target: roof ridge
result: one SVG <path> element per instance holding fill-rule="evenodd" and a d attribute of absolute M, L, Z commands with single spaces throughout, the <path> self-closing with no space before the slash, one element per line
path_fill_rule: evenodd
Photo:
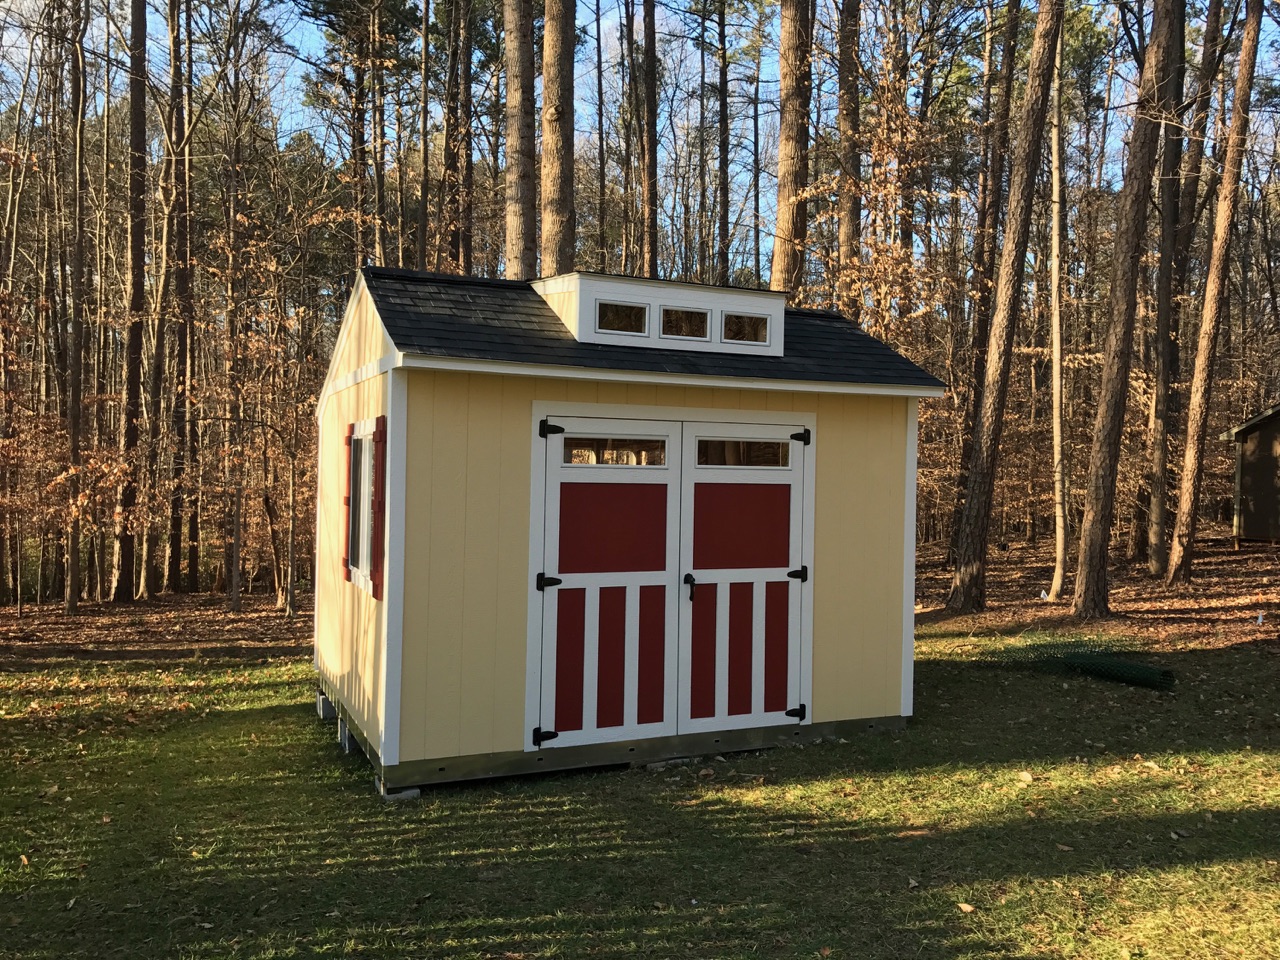
<path fill-rule="evenodd" d="M 407 279 L 446 283 L 459 286 L 476 285 L 506 288 L 514 288 L 533 289 L 530 281 L 505 278 L 480 277 L 467 275 L 450 274 L 436 271 L 420 271 L 415 269 L 372 265 L 365 265 L 360 269 L 367 279 L 372 276 Z"/>

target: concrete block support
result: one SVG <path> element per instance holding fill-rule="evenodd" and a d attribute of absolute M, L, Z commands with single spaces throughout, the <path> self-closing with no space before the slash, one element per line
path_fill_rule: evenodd
<path fill-rule="evenodd" d="M 360 745 L 354 734 L 350 729 L 345 719 L 339 716 L 337 726 L 337 738 L 340 746 L 344 753 L 349 754 L 360 752 Z"/>
<path fill-rule="evenodd" d="M 316 708 L 319 718 L 324 721 L 328 721 L 336 719 L 338 715 L 335 705 L 322 690 L 317 690 L 316 695 Z"/>

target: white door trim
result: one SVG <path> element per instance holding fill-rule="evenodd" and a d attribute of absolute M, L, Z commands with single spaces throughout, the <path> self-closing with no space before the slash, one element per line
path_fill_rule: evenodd
<path fill-rule="evenodd" d="M 656 420 L 681 427 L 674 445 L 668 444 L 668 463 L 684 454 L 683 434 L 689 423 L 732 425 L 731 435 L 743 436 L 742 430 L 755 426 L 754 435 L 777 436 L 780 427 L 810 431 L 811 444 L 792 442 L 792 450 L 802 464 L 802 477 L 796 488 L 801 496 L 799 549 L 802 564 L 810 569 L 807 582 L 793 581 L 791 612 L 800 616 L 800 664 L 792 675 L 798 679 L 798 700 L 807 706 L 806 724 L 813 721 L 812 693 L 813 558 L 816 428 L 817 414 L 773 411 L 534 401 L 531 415 L 530 512 L 526 632 L 525 751 L 534 751 L 533 732 L 541 723 L 546 692 L 543 685 L 544 631 L 548 625 L 543 602 L 554 591 L 537 591 L 536 575 L 544 570 L 548 532 L 552 527 L 548 508 L 550 443 L 539 435 L 539 425 L 546 417 L 565 427 L 574 422 L 629 421 L 625 429 L 642 436 Z M 682 479 L 677 474 L 675 492 L 679 509 L 676 534 L 668 537 L 668 549 L 683 550 L 681 532 L 686 521 Z M 668 619 L 668 652 L 683 645 L 678 612 L 676 623 Z M 682 558 L 678 557 L 671 574 L 678 611 L 685 587 L 680 582 Z M 676 716 L 680 684 L 671 682 L 663 704 Z M 596 574 L 579 574 L 580 586 L 601 585 Z M 753 604 L 753 615 L 763 616 L 763 604 Z M 744 471 L 735 478 L 744 480 L 760 471 Z M 646 724 L 644 736 L 654 735 L 655 724 Z M 585 481 L 593 468 L 577 468 Z M 558 737 L 547 746 L 571 745 Z M 634 717 L 634 704 L 628 702 L 626 717 Z M 627 616 L 630 625 L 633 613 L 629 594 Z M 743 726 L 744 717 L 736 717 L 730 726 Z"/>
<path fill-rule="evenodd" d="M 806 497 L 806 480 L 812 472 L 813 424 L 793 415 L 789 420 L 773 424 L 713 421 L 685 421 L 684 426 L 684 468 L 682 474 L 682 522 L 681 561 L 679 733 L 699 732 L 751 727 L 797 724 L 797 719 L 778 712 L 765 712 L 763 700 L 764 680 L 765 582 L 787 581 L 789 633 L 798 641 L 789 647 L 787 709 L 806 705 L 805 725 L 811 722 L 811 706 L 808 700 L 812 659 L 811 633 L 806 630 L 806 610 L 812 605 L 811 576 L 805 581 L 788 577 L 789 571 L 813 565 L 807 549 L 812 537 L 812 497 Z M 790 535 L 790 554 L 785 568 L 695 569 L 693 554 L 694 489 L 697 482 L 746 483 L 787 483 L 791 487 L 793 502 Z M 714 717 L 691 718 L 692 619 L 693 606 L 682 580 L 687 572 L 696 574 L 696 586 L 716 585 L 716 704 Z M 747 714 L 728 715 L 728 656 L 729 584 L 753 581 L 752 711 Z M 785 468 L 761 468 L 697 465 L 698 438 L 779 440 L 789 444 L 789 466 Z M 792 437 L 808 429 L 809 444 Z"/>

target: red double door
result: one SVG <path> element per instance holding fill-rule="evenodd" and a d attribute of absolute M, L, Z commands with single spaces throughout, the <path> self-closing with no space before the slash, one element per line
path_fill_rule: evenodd
<path fill-rule="evenodd" d="M 809 432 L 800 426 L 551 417 L 542 428 L 546 443 L 545 512 L 542 521 L 543 562 L 535 602 L 541 604 L 541 644 L 538 723 L 531 732 L 530 747 L 555 747 L 806 721 L 809 664 L 803 639 L 808 575 L 804 552 L 805 474 L 812 449 Z"/>

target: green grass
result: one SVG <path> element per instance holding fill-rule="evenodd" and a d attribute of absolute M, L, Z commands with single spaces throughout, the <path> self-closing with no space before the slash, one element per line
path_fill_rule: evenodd
<path fill-rule="evenodd" d="M 605 771 L 434 789 L 417 801 L 388 806 L 373 793 L 367 764 L 338 754 L 333 728 L 314 717 L 309 661 L 52 662 L 38 672 L 0 672 L 0 957 L 838 957 L 849 958 L 1056 957 L 1280 957 L 1280 657 L 1260 646 L 1165 654 L 1152 661 L 1179 671 L 1176 693 L 1159 693 L 1082 678 L 1017 672 L 974 663 L 977 644 L 936 630 L 920 644 L 915 719 L 905 733 L 728 757 L 686 769 Z"/>

